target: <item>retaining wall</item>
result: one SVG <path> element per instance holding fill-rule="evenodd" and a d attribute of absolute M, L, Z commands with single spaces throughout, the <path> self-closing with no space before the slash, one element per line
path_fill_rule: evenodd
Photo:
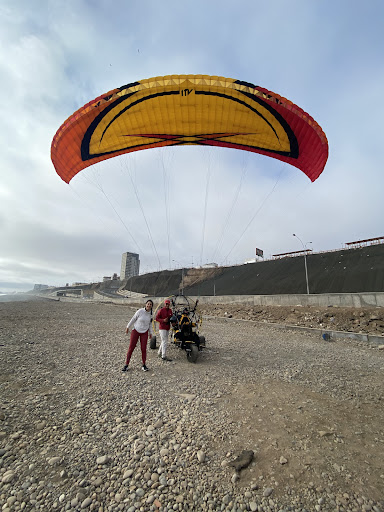
<path fill-rule="evenodd" d="M 330 294 L 297 294 L 287 295 L 283 294 L 279 295 L 237 295 L 215 296 L 188 296 L 193 300 L 198 300 L 203 304 L 231 304 L 235 303 L 252 305 L 271 306 L 294 306 L 298 305 L 307 306 L 321 306 L 325 307 L 329 306 L 350 307 L 384 307 L 384 292 L 376 292 L 378 293 Z M 124 299 L 125 303 L 138 303 L 146 299 Z M 167 297 L 156 297 L 148 296 L 145 298 L 151 298 L 156 304 Z"/>
<path fill-rule="evenodd" d="M 201 304 L 242 304 L 266 306 L 316 306 L 325 307 L 332 306 L 361 308 L 362 307 L 384 307 L 384 292 L 379 292 L 375 293 L 316 294 L 268 295 L 237 295 L 215 296 L 189 296 L 193 301 L 198 299 Z M 74 301 L 85 300 L 129 305 L 132 304 L 144 304 L 146 299 L 153 299 L 155 306 L 167 297 L 140 296 L 124 298 L 116 297 L 110 297 L 94 292 L 92 299 L 78 298 L 60 297 L 61 300 Z M 56 296 L 51 298 L 59 299 Z"/>
<path fill-rule="evenodd" d="M 201 303 L 209 303 L 213 304 L 228 303 L 240 303 L 252 305 L 262 305 L 266 306 L 270 305 L 293 306 L 297 305 L 308 306 L 318 306 L 363 307 L 384 307 L 384 292 L 377 293 L 343 294 L 318 294 L 266 295 L 250 295 L 246 296 L 242 295 L 216 296 L 206 296 L 198 298 Z"/>

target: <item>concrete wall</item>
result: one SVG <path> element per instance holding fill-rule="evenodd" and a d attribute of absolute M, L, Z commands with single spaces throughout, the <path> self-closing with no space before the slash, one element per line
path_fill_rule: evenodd
<path fill-rule="evenodd" d="M 203 296 L 197 297 L 189 296 L 193 301 L 198 299 L 201 304 L 242 304 L 266 306 L 295 306 L 299 305 L 306 306 L 321 306 L 325 307 L 329 306 L 352 307 L 356 308 L 363 307 L 384 307 L 384 292 L 376 292 L 378 293 L 344 294 L 317 294 L 267 295 L 238 295 L 216 296 Z M 139 296 L 128 298 L 114 298 L 99 294 L 95 292 L 93 298 L 88 300 L 128 305 L 133 304 L 145 304 L 146 299 L 152 299 L 154 303 L 155 307 L 163 300 L 168 297 Z M 61 297 L 61 300 L 69 299 L 69 297 Z M 75 302 L 81 299 L 71 298 Z"/>
<path fill-rule="evenodd" d="M 198 299 L 201 304 L 227 304 L 234 303 L 266 306 L 271 305 L 294 306 L 298 305 L 309 306 L 326 306 L 359 307 L 384 307 L 384 292 L 376 292 L 378 293 L 332 294 L 317 294 L 268 295 L 238 295 L 216 296 L 211 296 L 189 297 L 194 300 Z M 153 299 L 155 304 L 163 299 L 158 297 Z"/>

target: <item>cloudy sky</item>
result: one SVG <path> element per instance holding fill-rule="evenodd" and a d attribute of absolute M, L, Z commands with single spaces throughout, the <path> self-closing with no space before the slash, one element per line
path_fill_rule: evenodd
<path fill-rule="evenodd" d="M 36 283 L 59 285 L 67 283 L 97 281 L 120 270 L 122 252 L 139 252 L 142 273 L 209 263 L 238 264 L 254 257 L 256 247 L 263 249 L 266 259 L 277 253 L 300 250 L 303 244 L 317 252 L 342 248 L 346 242 L 384 236 L 383 168 L 381 119 L 384 114 L 384 2 L 368 0 L 363 4 L 356 0 L 245 0 L 238 2 L 223 0 L 196 0 L 192 2 L 166 0 L 2 0 L 0 7 L 0 89 L 1 93 L 0 180 L 0 291 L 29 290 Z M 112 89 L 137 80 L 170 74 L 203 74 L 229 77 L 257 84 L 286 97 L 308 112 L 321 125 L 329 140 L 329 160 L 322 175 L 313 183 L 295 167 L 259 155 L 233 150 L 185 146 L 144 151 L 110 160 L 84 170 L 67 185 L 58 177 L 50 159 L 52 137 L 66 118 L 87 102 Z"/>

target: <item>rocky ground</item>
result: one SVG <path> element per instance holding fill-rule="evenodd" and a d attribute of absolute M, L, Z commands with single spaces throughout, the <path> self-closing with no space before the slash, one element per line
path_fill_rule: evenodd
<path fill-rule="evenodd" d="M 128 373 L 121 372 L 128 341 L 123 329 L 134 310 L 121 305 L 40 300 L 0 303 L 1 397 L 0 424 L 0 504 L 4 512 L 19 511 L 180 511 L 384 511 L 384 406 L 384 352 L 379 345 L 345 338 L 327 342 L 314 333 L 278 329 L 262 321 L 261 312 L 248 315 L 258 322 L 233 320 L 238 313 L 225 311 L 233 318 L 207 318 L 201 327 L 208 344 L 195 364 L 188 363 L 183 351 L 171 346 L 168 354 L 174 361 L 167 363 L 157 357 L 157 351 L 148 350 L 148 373 L 141 371 L 140 350 L 135 349 Z M 250 465 L 236 471 L 236 458 L 244 451 L 254 454 Z M 315 308 L 313 323 L 324 316 L 319 308 Z M 357 309 L 355 319 L 364 319 Z"/>
<path fill-rule="evenodd" d="M 380 307 L 368 307 L 362 308 L 340 307 L 335 306 L 329 307 L 305 306 L 254 306 L 231 304 L 226 305 L 200 305 L 203 314 L 216 316 L 250 320 L 258 322 L 276 323 L 328 330 L 351 332 L 380 336 L 384 336 L 384 308 Z"/>

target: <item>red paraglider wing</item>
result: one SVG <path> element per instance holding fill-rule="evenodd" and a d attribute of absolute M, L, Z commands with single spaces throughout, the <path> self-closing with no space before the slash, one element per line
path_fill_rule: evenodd
<path fill-rule="evenodd" d="M 288 163 L 300 169 L 314 182 L 323 170 L 328 157 L 328 145 L 326 136 L 314 119 L 293 103 L 267 90 L 242 81 L 220 77 L 201 75 L 173 75 L 143 80 L 118 88 L 91 101 L 68 118 L 58 130 L 52 142 L 51 157 L 57 173 L 67 183 L 81 170 L 97 162 L 126 153 L 156 147 L 182 145 L 207 145 L 245 150 L 265 155 Z"/>

